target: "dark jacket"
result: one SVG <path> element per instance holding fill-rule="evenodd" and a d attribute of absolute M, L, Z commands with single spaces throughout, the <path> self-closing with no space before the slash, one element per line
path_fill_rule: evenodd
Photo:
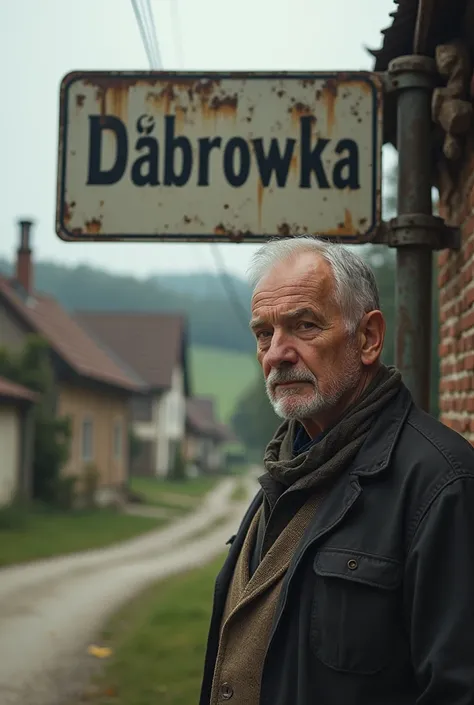
<path fill-rule="evenodd" d="M 474 705 L 474 450 L 466 440 L 414 406 L 409 391 L 403 386 L 401 392 L 384 410 L 348 472 L 337 481 L 296 550 L 284 582 L 264 664 L 260 705 Z M 260 491 L 248 510 L 233 541 L 227 559 L 217 579 L 200 704 L 208 705 L 218 644 L 219 627 L 228 585 L 249 524 L 263 498 Z"/>

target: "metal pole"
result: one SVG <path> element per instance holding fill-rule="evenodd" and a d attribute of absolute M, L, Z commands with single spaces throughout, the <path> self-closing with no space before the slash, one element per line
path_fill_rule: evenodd
<path fill-rule="evenodd" d="M 435 228 L 430 232 L 432 209 L 431 184 L 431 96 L 436 74 L 434 60 L 421 56 L 406 56 L 394 60 L 389 67 L 389 75 L 393 86 L 398 93 L 397 112 L 397 146 L 399 158 L 398 179 L 398 217 L 391 222 L 396 236 L 394 243 L 397 248 L 396 292 L 396 340 L 395 361 L 416 404 L 428 412 L 430 404 L 432 266 L 433 250 L 436 246 Z"/>

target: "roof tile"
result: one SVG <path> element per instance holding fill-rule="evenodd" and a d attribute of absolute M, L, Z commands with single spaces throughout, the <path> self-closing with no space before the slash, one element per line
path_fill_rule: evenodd
<path fill-rule="evenodd" d="M 69 314 L 52 298 L 37 293 L 28 298 L 21 295 L 6 278 L 0 276 L 0 296 L 4 297 L 20 317 L 37 333 L 45 338 L 53 350 L 75 371 L 82 376 L 101 381 L 131 391 L 139 391 L 143 386 L 138 379 L 134 378 L 123 369 L 118 362 L 111 358 L 77 321 Z"/>
<path fill-rule="evenodd" d="M 36 393 L 25 387 L 12 382 L 3 377 L 0 377 L 0 398 L 5 398 L 19 400 L 25 400 L 33 402 L 37 400 L 38 396 Z"/>
<path fill-rule="evenodd" d="M 185 318 L 178 314 L 123 312 L 82 312 L 76 312 L 75 319 L 97 339 L 102 341 L 133 369 L 134 369 L 147 384 L 155 388 L 170 388 L 172 381 L 172 374 L 176 364 L 180 362 L 185 330 Z"/>

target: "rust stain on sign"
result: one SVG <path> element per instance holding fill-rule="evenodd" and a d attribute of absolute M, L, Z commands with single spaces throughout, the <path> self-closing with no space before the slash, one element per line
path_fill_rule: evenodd
<path fill-rule="evenodd" d="M 98 219 L 94 218 L 90 219 L 92 220 L 86 221 L 85 226 L 86 233 L 91 234 L 100 234 L 102 226 L 101 221 Z"/>
<path fill-rule="evenodd" d="M 264 187 L 260 179 L 257 186 L 257 198 L 258 216 L 258 220 L 259 228 L 261 228 L 262 216 L 262 208 L 264 193 Z"/>
<path fill-rule="evenodd" d="M 299 166 L 298 163 L 298 158 L 297 154 L 294 154 L 291 159 L 290 164 L 290 170 L 293 174 L 297 174 Z"/>
<path fill-rule="evenodd" d="M 327 126 L 328 136 L 331 137 L 336 123 L 335 110 L 338 93 L 338 83 L 333 79 L 328 79 L 321 90 L 320 96 L 320 100 L 325 104 L 327 112 Z"/>
<path fill-rule="evenodd" d="M 64 207 L 64 214 L 63 218 L 65 223 L 68 224 L 70 223 L 74 213 L 75 203 L 76 202 L 70 202 L 72 203 L 65 202 Z"/>
<path fill-rule="evenodd" d="M 314 122 L 316 122 L 316 119 L 312 113 L 313 112 L 310 106 L 301 102 L 297 102 L 290 108 L 292 119 L 295 124 L 299 126 L 299 122 L 301 117 L 312 116 Z"/>
<path fill-rule="evenodd" d="M 325 231 L 325 234 L 330 235 L 339 235 L 341 236 L 350 234 L 355 232 L 358 233 L 359 229 L 354 225 L 353 218 L 351 212 L 346 208 L 344 212 L 344 221 L 340 222 L 336 228 Z"/>

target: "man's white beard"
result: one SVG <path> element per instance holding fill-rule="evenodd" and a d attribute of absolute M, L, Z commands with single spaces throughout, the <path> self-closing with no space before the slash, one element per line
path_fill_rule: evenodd
<path fill-rule="evenodd" d="M 306 419 L 315 417 L 322 413 L 335 407 L 345 394 L 356 387 L 361 374 L 359 365 L 354 355 L 350 360 L 343 377 L 334 377 L 330 382 L 328 391 L 322 394 L 319 387 L 317 378 L 306 368 L 272 369 L 266 381 L 266 393 L 276 414 L 283 419 Z M 280 387 L 275 398 L 275 383 L 305 382 L 307 386 L 303 388 L 299 387 L 287 388 Z M 312 387 L 311 391 L 307 390 L 309 385 Z"/>

